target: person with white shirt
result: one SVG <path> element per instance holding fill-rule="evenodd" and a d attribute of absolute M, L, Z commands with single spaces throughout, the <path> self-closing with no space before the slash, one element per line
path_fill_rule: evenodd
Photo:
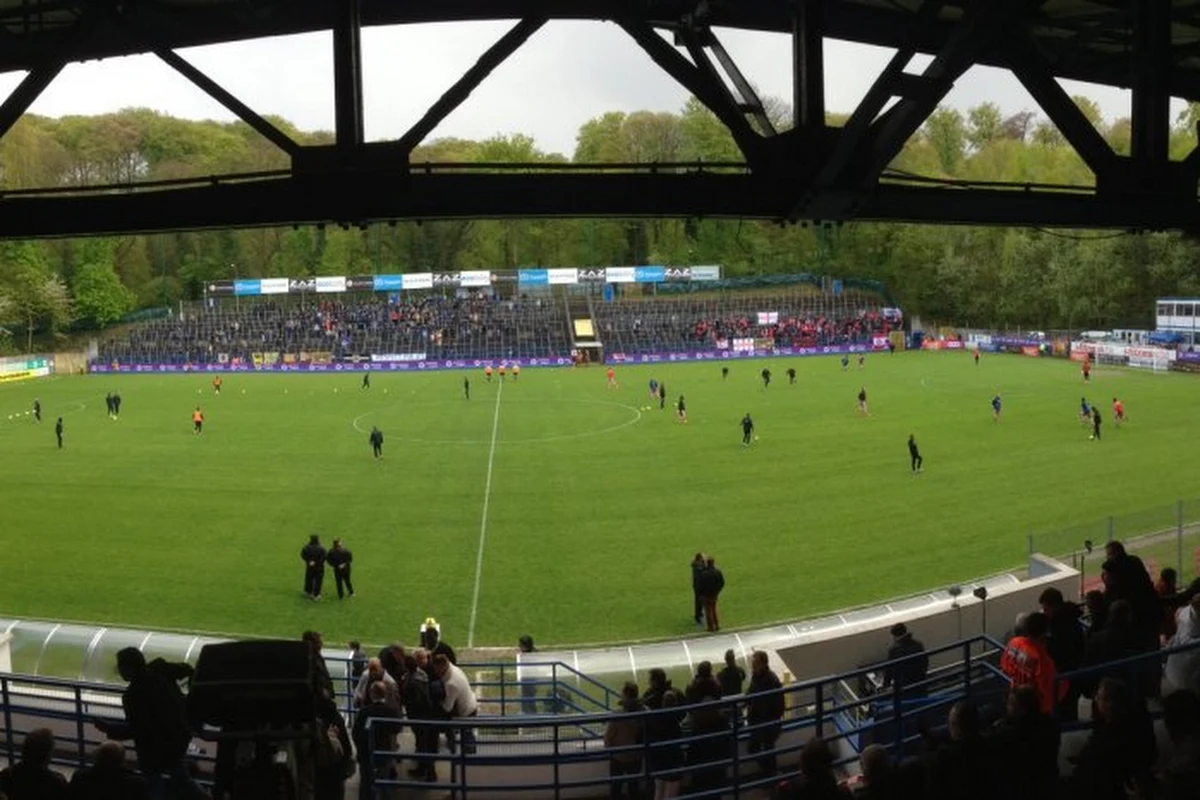
<path fill-rule="evenodd" d="M 451 719 L 458 719 L 476 717 L 478 710 L 477 698 L 464 672 L 444 655 L 440 654 L 435 656 L 433 661 L 434 673 L 442 682 L 444 689 L 444 698 L 442 702 L 442 708 Z M 462 749 L 465 754 L 475 753 L 476 743 L 473 729 L 461 728 Z"/>
<path fill-rule="evenodd" d="M 1200 648 L 1167 656 L 1164 675 L 1166 679 L 1174 689 L 1200 692 Z M 1200 594 L 1192 598 L 1190 606 L 1185 606 L 1177 612 L 1175 633 L 1168 643 L 1168 647 L 1173 648 L 1189 644 L 1200 640 Z"/>

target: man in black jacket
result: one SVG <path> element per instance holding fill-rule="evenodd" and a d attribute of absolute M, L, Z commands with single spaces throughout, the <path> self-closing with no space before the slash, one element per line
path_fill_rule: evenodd
<path fill-rule="evenodd" d="M 187 663 L 170 664 L 162 659 L 156 659 L 148 664 L 140 650 L 130 646 L 117 652 L 117 668 L 122 678 L 129 682 L 122 696 L 125 723 L 96 720 L 95 727 L 113 740 L 134 740 L 138 767 L 150 785 L 152 797 L 166 796 L 204 798 L 205 794 L 193 780 L 185 759 L 192 735 L 187 718 L 185 700 L 177 682 L 191 678 L 193 668 Z"/>
<path fill-rule="evenodd" d="M 407 772 L 412 779 L 433 782 L 437 781 L 436 765 L 430 755 L 436 754 L 438 745 L 438 730 L 420 722 L 440 718 L 431 696 L 429 673 L 431 667 L 429 651 L 422 647 L 414 651 L 403 687 L 404 704 L 414 737 L 417 766 Z"/>
<path fill-rule="evenodd" d="M 318 534 L 312 534 L 308 544 L 302 550 L 300 555 L 305 564 L 305 571 L 304 592 L 312 601 L 320 600 L 327 553 L 326 549 L 322 546 Z"/>
<path fill-rule="evenodd" d="M 1062 674 L 1076 670 L 1082 664 L 1085 645 L 1085 638 L 1081 625 L 1082 611 L 1076 603 L 1066 601 L 1058 589 L 1051 587 L 1043 591 L 1039 597 L 1039 605 L 1049 621 L 1049 634 L 1047 646 L 1058 673 Z M 1062 720 L 1076 720 L 1079 692 L 1073 684 L 1067 694 L 1059 704 L 1057 711 L 1058 718 Z"/>
<path fill-rule="evenodd" d="M 751 657 L 751 681 L 746 693 L 747 725 L 751 727 L 748 750 L 750 754 L 773 751 L 780 735 L 785 707 L 781 681 L 770 668 L 767 654 L 762 651 L 754 651 Z M 777 770 L 777 759 L 774 753 L 758 757 L 758 764 L 764 776 L 774 775 Z"/>
<path fill-rule="evenodd" d="M 338 598 L 343 600 L 344 592 L 348 592 L 350 597 L 354 598 L 355 594 L 351 579 L 351 568 L 353 557 L 352 552 L 343 546 L 342 538 L 335 538 L 332 549 L 328 552 L 327 561 L 329 566 L 333 569 Z"/>
<path fill-rule="evenodd" d="M 703 601 L 704 613 L 708 632 L 719 632 L 718 597 L 725 584 L 723 573 L 715 565 L 715 559 L 708 557 L 705 562 L 705 566 L 700 575 L 700 593 Z"/>
<path fill-rule="evenodd" d="M 914 638 L 903 623 L 898 623 L 892 627 L 890 631 L 894 641 L 888 650 L 887 661 L 894 661 L 906 658 L 907 660 L 884 668 L 883 688 L 889 688 L 894 684 L 907 694 L 922 695 L 927 694 L 927 686 L 916 686 L 926 679 L 929 664 L 923 643 Z"/>
<path fill-rule="evenodd" d="M 705 566 L 705 559 L 703 553 L 697 552 L 695 555 L 691 564 L 692 574 L 692 581 L 694 600 L 694 619 L 697 626 L 703 624 L 703 603 L 700 592 L 700 578 Z"/>
<path fill-rule="evenodd" d="M 399 726 L 390 721 L 398 720 L 398 712 L 385 702 L 386 691 L 382 682 L 375 682 L 368 690 L 368 704 L 359 709 L 355 717 L 352 736 L 358 760 L 360 780 L 359 798 L 369 800 L 375 796 L 368 776 L 391 779 L 394 774 L 394 762 L 389 756 L 377 756 L 372 764 L 372 752 L 395 751 Z"/>

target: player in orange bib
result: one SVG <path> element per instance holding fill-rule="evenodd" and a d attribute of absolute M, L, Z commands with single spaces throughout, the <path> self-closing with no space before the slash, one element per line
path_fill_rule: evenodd
<path fill-rule="evenodd" d="M 515 382 L 519 379 L 520 371 L 520 367 L 517 363 L 512 366 L 512 375 Z"/>
<path fill-rule="evenodd" d="M 607 371 L 607 388 L 612 389 L 618 388 L 615 370 L 611 366 Z"/>
<path fill-rule="evenodd" d="M 503 382 L 505 378 L 506 370 L 506 365 L 503 363 L 501 363 L 498 368 L 498 374 L 501 381 Z"/>
<path fill-rule="evenodd" d="M 212 384 L 215 395 L 220 395 L 222 387 L 223 381 L 221 376 L 219 374 L 213 378 Z"/>
<path fill-rule="evenodd" d="M 1114 424 L 1120 425 L 1119 424 L 1127 421 L 1124 404 L 1117 398 L 1113 397 Z"/>
<path fill-rule="evenodd" d="M 198 405 L 192 415 L 192 417 L 194 428 L 194 434 L 198 435 L 202 433 L 203 420 L 204 418 L 200 407 Z"/>
<path fill-rule="evenodd" d="M 487 382 L 491 382 L 492 377 L 493 373 L 493 368 L 489 365 L 485 367 L 485 377 Z"/>

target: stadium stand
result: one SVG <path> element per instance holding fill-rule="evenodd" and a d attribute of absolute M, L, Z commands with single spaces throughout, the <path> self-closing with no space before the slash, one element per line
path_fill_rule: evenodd
<path fill-rule="evenodd" d="M 373 354 L 423 354 L 430 359 L 539 357 L 564 356 L 571 350 L 563 308 L 549 297 L 498 299 L 475 293 L 466 299 L 431 295 L 390 303 L 376 297 L 360 301 L 326 300 L 303 303 L 266 299 L 190 309 L 179 314 L 132 326 L 101 344 L 99 358 L 102 363 L 217 364 L 240 359 L 249 364 L 256 352 L 298 356 L 302 353 L 322 353 L 334 361 L 365 358 Z"/>

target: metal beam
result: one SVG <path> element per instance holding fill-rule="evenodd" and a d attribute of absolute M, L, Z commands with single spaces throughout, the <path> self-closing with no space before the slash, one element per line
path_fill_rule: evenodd
<path fill-rule="evenodd" d="M 660 67 L 686 88 L 707 107 L 725 124 L 748 163 L 752 165 L 760 162 L 762 139 L 755 133 L 742 113 L 733 101 L 728 90 L 711 69 L 711 63 L 704 57 L 700 63 L 707 63 L 710 71 L 706 73 L 700 66 L 691 64 L 673 47 L 660 37 L 656 31 L 644 20 L 629 18 L 620 18 L 618 23 Z"/>
<path fill-rule="evenodd" d="M 165 48 L 159 48 L 154 51 L 158 57 L 245 122 L 260 134 L 294 158 L 300 149 L 300 145 L 197 68 L 173 51 Z"/>
<path fill-rule="evenodd" d="M 365 141 L 362 78 L 361 45 L 361 13 L 360 0 L 335 0 L 334 5 L 333 39 L 334 55 L 335 137 L 339 150 L 348 151 Z"/>
<path fill-rule="evenodd" d="M 793 103 L 794 127 L 811 137 L 824 129 L 826 116 L 823 55 L 823 10 L 820 0 L 794 0 L 793 51 L 794 76 L 793 83 Z"/>
<path fill-rule="evenodd" d="M 0 139 L 4 136 L 62 70 L 66 64 L 62 60 L 48 63 L 32 69 L 0 106 Z"/>
<path fill-rule="evenodd" d="M 1096 176 L 1098 185 L 1107 182 L 1116 167 L 1115 154 L 1110 145 L 1052 75 L 1050 65 L 1029 37 L 1017 35 L 1012 38 L 1008 45 L 1011 49 L 1014 74 Z"/>
<path fill-rule="evenodd" d="M 752 116 L 758 121 L 762 134 L 773 137 L 777 132 L 765 109 L 764 105 L 754 88 L 745 77 L 711 28 L 706 35 L 706 43 L 737 90 L 743 105 L 749 108 Z"/>
<path fill-rule="evenodd" d="M 485 79 L 546 23 L 546 17 L 530 17 L 522 20 L 483 53 L 476 63 L 449 89 L 435 102 L 421 119 L 400 138 L 399 143 L 403 151 L 410 153 L 418 145 L 455 109 L 460 106 Z"/>
<path fill-rule="evenodd" d="M 1153 181 L 1162 177 L 1163 166 L 1169 162 L 1170 118 L 1168 85 L 1172 68 L 1171 57 L 1171 17 L 1170 4 L 1161 0 L 1132 0 L 1131 9 L 1133 20 L 1133 52 L 1132 133 L 1131 154 L 1143 178 Z"/>

